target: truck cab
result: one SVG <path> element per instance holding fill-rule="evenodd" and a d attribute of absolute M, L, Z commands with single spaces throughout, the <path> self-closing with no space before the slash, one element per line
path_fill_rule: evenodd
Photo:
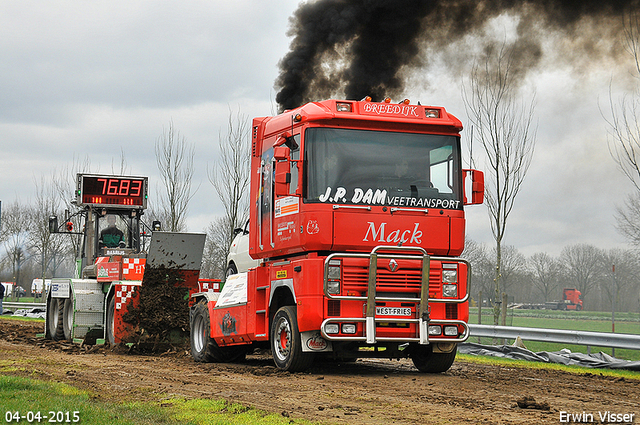
<path fill-rule="evenodd" d="M 201 325 L 191 335 L 199 340 L 191 346 L 196 360 L 226 360 L 238 357 L 247 346 L 270 345 L 276 365 L 283 370 L 304 370 L 317 357 L 352 359 L 360 357 L 411 358 L 419 371 L 440 372 L 448 369 L 455 358 L 456 344 L 468 339 L 468 304 L 470 265 L 458 256 L 463 252 L 465 228 L 464 206 L 483 202 L 484 184 L 482 172 L 462 169 L 460 142 L 461 122 L 442 107 L 365 101 L 332 100 L 313 102 L 274 117 L 254 118 L 252 131 L 250 212 L 248 254 L 261 263 L 227 282 L 219 298 L 202 300 L 207 306 L 206 317 L 196 312 L 196 322 Z"/>

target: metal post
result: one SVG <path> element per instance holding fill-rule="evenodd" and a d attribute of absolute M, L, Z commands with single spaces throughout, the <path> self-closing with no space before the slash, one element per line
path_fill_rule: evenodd
<path fill-rule="evenodd" d="M 482 291 L 479 291 L 478 298 L 479 298 L 478 307 L 478 324 L 481 325 L 482 323 Z M 481 343 L 481 339 L 482 338 L 478 337 L 478 343 Z"/>
<path fill-rule="evenodd" d="M 615 272 L 615 264 L 612 265 L 613 280 L 613 284 L 612 305 L 612 333 L 615 333 L 615 303 L 617 296 L 617 284 Z M 615 357 L 615 348 L 612 347 L 612 356 Z"/>
<path fill-rule="evenodd" d="M 507 308 L 507 303 L 508 305 L 507 298 L 507 294 L 503 292 L 502 295 L 502 310 L 501 314 L 502 316 L 501 318 L 502 326 L 506 326 Z M 506 345 L 506 339 L 503 340 L 503 345 Z"/>

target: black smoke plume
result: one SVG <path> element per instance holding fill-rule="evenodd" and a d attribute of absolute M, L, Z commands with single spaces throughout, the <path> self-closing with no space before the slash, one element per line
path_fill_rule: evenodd
<path fill-rule="evenodd" d="M 481 36 L 485 24 L 491 19 L 506 14 L 520 17 L 517 30 L 518 39 L 512 46 L 523 75 L 538 63 L 542 55 L 542 39 L 551 32 L 561 36 L 552 49 L 568 50 L 563 56 L 565 61 L 571 62 L 573 58 L 602 54 L 618 54 L 611 47 L 613 40 L 606 40 L 603 48 L 603 39 L 621 32 L 624 14 L 638 11 L 640 0 L 436 0 L 319 0 L 301 4 L 290 21 L 291 51 L 278 63 L 281 71 L 275 85 L 278 91 L 276 100 L 281 109 L 291 109 L 311 100 L 318 100 L 342 93 L 348 99 L 360 99 L 368 95 L 375 100 L 402 95 L 407 74 L 415 69 L 429 67 L 429 60 L 425 52 L 440 52 L 470 36 Z M 467 64 L 472 61 L 462 48 L 457 59 L 448 58 L 451 63 Z"/>

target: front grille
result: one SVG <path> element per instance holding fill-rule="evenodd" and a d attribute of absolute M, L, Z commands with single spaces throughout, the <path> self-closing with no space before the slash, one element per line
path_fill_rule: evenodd
<path fill-rule="evenodd" d="M 387 292 L 420 293 L 422 277 L 422 263 L 421 259 L 413 260 L 398 260 L 399 267 L 394 273 L 388 269 L 389 259 L 379 259 L 378 264 L 376 286 L 376 292 Z M 344 290 L 363 293 L 367 292 L 369 271 L 368 260 L 359 258 L 345 258 L 343 261 L 343 280 Z M 439 262 L 432 262 L 430 270 L 429 283 L 429 292 L 432 297 L 436 295 L 440 290 L 442 279 L 442 270 Z"/>

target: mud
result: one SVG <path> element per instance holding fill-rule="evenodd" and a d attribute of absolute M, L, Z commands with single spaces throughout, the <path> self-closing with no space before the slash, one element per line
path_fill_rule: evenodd
<path fill-rule="evenodd" d="M 138 308 L 128 310 L 122 317 L 125 322 L 136 325 L 136 336 L 129 342 L 134 342 L 147 350 L 155 351 L 167 343 L 180 343 L 188 337 L 189 327 L 189 319 L 188 290 L 182 286 L 184 279 L 180 270 L 162 267 L 147 267 L 143 279 L 143 285 L 135 288 L 135 296 L 140 296 Z"/>
<path fill-rule="evenodd" d="M 0 373 L 64 382 L 88 390 L 96 397 L 110 401 L 126 401 L 137 400 L 160 401 L 174 397 L 199 398 L 220 398 L 291 417 L 336 424 L 558 424 L 563 413 L 591 413 L 598 419 L 598 412 L 627 413 L 640 417 L 640 380 L 605 376 L 594 370 L 581 374 L 558 371 L 488 365 L 457 361 L 447 373 L 433 375 L 419 373 L 409 361 L 359 360 L 354 363 L 324 363 L 315 365 L 306 373 L 284 373 L 275 367 L 268 352 L 257 352 L 248 356 L 246 362 L 235 364 L 202 364 L 194 362 L 186 350 L 172 349 L 152 356 L 127 353 L 128 348 L 92 346 L 46 341 L 36 336 L 45 326 L 40 323 L 0 320 Z"/>

